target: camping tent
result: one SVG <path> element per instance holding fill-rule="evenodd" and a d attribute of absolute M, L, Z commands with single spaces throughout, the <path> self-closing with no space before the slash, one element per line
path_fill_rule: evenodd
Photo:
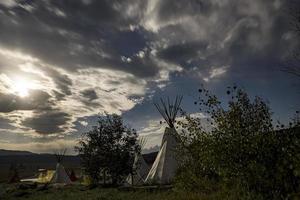
<path fill-rule="evenodd" d="M 50 182 L 55 172 L 55 170 L 50 170 L 43 169 L 39 170 L 40 172 L 40 173 L 36 181 L 36 182 L 41 183 L 46 183 Z"/>
<path fill-rule="evenodd" d="M 155 104 L 156 107 L 161 114 L 165 120 L 169 127 L 166 127 L 162 141 L 161 147 L 159 152 L 146 178 L 145 182 L 151 184 L 155 183 L 162 184 L 167 184 L 171 183 L 171 182 L 174 177 L 178 165 L 176 159 L 177 137 L 176 139 L 177 134 L 176 130 L 174 126 L 175 120 L 182 98 L 183 97 L 176 97 L 175 102 L 171 104 L 168 98 L 168 105 L 161 98 L 161 107 L 159 104 Z"/>
<path fill-rule="evenodd" d="M 77 178 L 75 173 L 74 170 L 71 170 L 70 176 L 69 176 L 71 181 L 74 182 L 78 180 L 78 178 Z"/>
<path fill-rule="evenodd" d="M 88 175 L 82 175 L 80 183 L 83 185 L 87 186 L 92 185 L 93 182 L 91 177 Z"/>

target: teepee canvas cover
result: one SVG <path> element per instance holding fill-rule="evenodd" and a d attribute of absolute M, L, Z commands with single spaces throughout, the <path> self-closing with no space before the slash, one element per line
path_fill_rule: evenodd
<path fill-rule="evenodd" d="M 175 122 L 175 119 L 177 115 L 182 98 L 182 96 L 176 97 L 176 98 L 174 103 L 170 103 L 170 100 L 165 101 L 161 98 L 161 104 L 156 103 L 154 104 L 166 122 L 169 126 L 165 130 L 160 150 L 149 172 L 145 181 L 146 183 L 150 183 L 167 184 L 171 182 L 175 175 L 176 170 L 178 165 L 176 159 L 177 138 L 176 140 L 177 133 L 174 126 Z"/>
<path fill-rule="evenodd" d="M 66 153 L 66 149 L 61 150 L 63 151 L 57 152 L 55 154 L 55 158 L 56 156 L 57 162 L 56 169 L 50 182 L 53 183 L 57 183 L 70 184 L 71 182 L 71 181 L 68 175 L 65 170 L 64 166 L 61 164 L 64 157 Z"/>
<path fill-rule="evenodd" d="M 71 182 L 71 181 L 65 170 L 65 169 L 61 163 L 57 163 L 56 168 L 56 169 L 50 182 L 53 183 L 59 183 L 70 184 Z"/>
<path fill-rule="evenodd" d="M 150 168 L 146 162 L 145 161 L 142 155 L 136 155 L 135 158 L 134 163 L 134 167 L 138 167 L 137 168 L 136 174 L 132 175 L 129 175 L 126 180 L 126 185 L 141 185 L 145 183 L 145 180 L 148 173 L 150 169 Z"/>
<path fill-rule="evenodd" d="M 171 182 L 175 174 L 177 167 L 177 162 L 175 156 L 175 151 L 177 144 L 175 136 L 176 132 L 175 128 L 171 128 L 167 127 L 164 134 L 163 139 L 162 145 L 158 154 L 152 166 L 146 179 L 146 183 L 150 183 L 167 184 Z"/>

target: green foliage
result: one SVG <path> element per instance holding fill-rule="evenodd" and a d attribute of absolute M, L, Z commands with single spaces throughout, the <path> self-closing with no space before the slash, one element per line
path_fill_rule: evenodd
<path fill-rule="evenodd" d="M 245 197 L 249 197 L 254 194 L 270 199 L 286 197 L 294 193 L 299 191 L 300 181 L 300 161 L 299 157 L 300 153 L 300 139 L 299 124 L 292 122 L 288 128 L 280 130 L 275 130 L 273 124 L 269 107 L 260 97 L 255 97 L 252 102 L 246 92 L 235 87 L 228 87 L 227 94 L 229 97 L 228 105 L 223 105 L 216 96 L 211 94 L 208 90 L 202 88 L 198 90 L 200 95 L 195 104 L 199 106 L 199 110 L 205 114 L 205 118 L 194 117 L 183 113 L 186 120 L 180 123 L 183 129 L 181 136 L 182 145 L 181 150 L 182 165 L 178 172 L 178 182 L 191 188 L 204 188 L 210 185 L 209 189 L 216 187 L 224 189 L 230 187 L 230 191 L 234 191 L 237 189 L 232 190 L 232 185 L 236 185 L 235 188 L 241 188 Z M 284 128 L 281 124 L 278 126 Z"/>
<path fill-rule="evenodd" d="M 155 189 L 153 188 L 137 188 L 130 191 L 121 190 L 114 188 L 103 188 L 97 187 L 93 189 L 88 189 L 82 186 L 75 185 L 59 188 L 51 187 L 44 191 L 36 189 L 19 190 L 12 188 L 9 188 L 14 186 L 10 185 L 4 188 L 4 193 L 1 193 L 1 184 L 0 187 L 0 199 L 11 200 L 16 200 L 14 199 L 23 200 L 42 200 L 85 200 L 130 200 L 134 199 L 139 200 L 202 200 L 233 200 L 240 199 L 241 194 L 232 192 L 230 193 L 217 191 L 213 193 L 209 194 L 190 192 L 176 191 L 168 189 L 168 190 L 160 188 Z M 251 199 L 258 199 L 256 198 L 248 198 Z"/>
<path fill-rule="evenodd" d="M 106 173 L 110 175 L 113 184 L 120 184 L 129 173 L 132 173 L 135 154 L 140 152 L 141 150 L 140 146 L 137 140 L 137 136 L 136 131 L 124 125 L 121 117 L 115 114 L 110 115 L 106 114 L 106 116 L 99 116 L 98 125 L 92 128 L 93 130 L 83 134 L 76 149 L 79 153 L 83 166 L 88 174 L 89 174 L 95 183 L 97 183 L 102 179 L 105 183 Z"/>

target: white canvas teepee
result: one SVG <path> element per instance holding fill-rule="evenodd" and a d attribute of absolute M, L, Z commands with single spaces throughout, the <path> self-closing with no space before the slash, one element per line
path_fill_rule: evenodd
<path fill-rule="evenodd" d="M 171 182 L 175 174 L 177 167 L 176 154 L 175 150 L 177 145 L 177 142 L 175 137 L 174 134 L 177 134 L 175 128 L 171 128 L 167 127 L 165 130 L 163 141 L 162 145 L 158 154 L 149 172 L 145 181 L 146 183 L 150 183 L 167 184 Z"/>
<path fill-rule="evenodd" d="M 56 168 L 56 169 L 50 182 L 52 183 L 56 183 L 71 184 L 71 181 L 65 170 L 65 169 L 61 163 L 57 163 Z"/>
<path fill-rule="evenodd" d="M 150 169 L 150 167 L 145 161 L 142 155 L 136 155 L 135 158 L 134 163 L 134 167 L 138 168 L 137 169 L 135 174 L 134 175 L 130 175 L 127 177 L 125 185 L 141 185 L 145 183 L 145 180 L 148 173 Z"/>
<path fill-rule="evenodd" d="M 57 161 L 56 169 L 54 173 L 50 182 L 52 183 L 56 183 L 71 184 L 71 181 L 68 175 L 65 170 L 64 166 L 61 163 L 63 159 L 66 152 L 66 150 L 64 150 L 60 152 L 62 153 L 55 153 L 55 154 Z"/>
<path fill-rule="evenodd" d="M 155 105 L 169 126 L 165 130 L 160 150 L 147 176 L 145 182 L 151 184 L 155 183 L 162 184 L 166 184 L 171 183 L 175 175 L 176 170 L 178 165 L 176 159 L 176 155 L 177 141 L 176 136 L 177 132 L 174 126 L 175 120 L 182 98 L 183 97 L 176 97 L 174 104 L 170 104 L 169 98 L 168 101 L 168 105 L 161 99 L 161 106 L 155 103 Z"/>

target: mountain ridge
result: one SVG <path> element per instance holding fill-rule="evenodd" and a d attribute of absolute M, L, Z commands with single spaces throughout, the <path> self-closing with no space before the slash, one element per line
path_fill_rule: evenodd
<path fill-rule="evenodd" d="M 0 156 L 10 156 L 15 155 L 13 156 L 18 155 L 33 155 L 37 154 L 29 151 L 13 150 L 0 149 Z"/>

